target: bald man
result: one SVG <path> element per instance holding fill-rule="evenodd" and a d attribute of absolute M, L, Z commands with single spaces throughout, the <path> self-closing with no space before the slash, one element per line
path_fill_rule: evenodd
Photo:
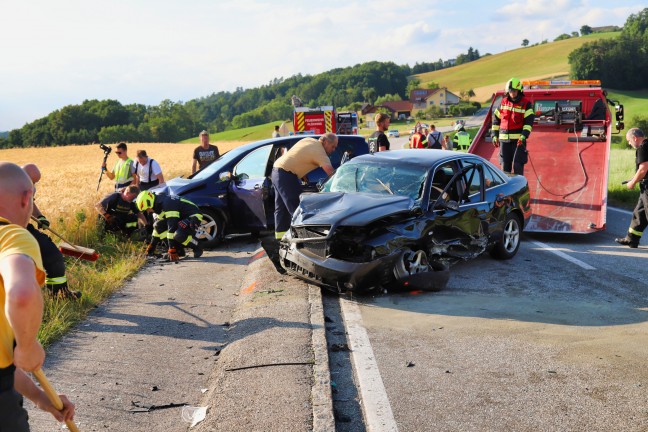
<path fill-rule="evenodd" d="M 74 406 L 65 396 L 61 396 L 64 406 L 62 411 L 56 410 L 46 395 L 25 373 L 40 369 L 45 359 L 45 353 L 37 338 L 37 333 L 42 321 L 43 303 L 40 287 L 44 282 L 45 276 L 37 242 L 24 228 L 28 223 L 33 210 L 33 184 L 26 172 L 16 165 L 8 162 L 0 162 L 0 300 L 2 307 L 0 314 L 0 415 L 3 430 L 19 432 L 29 431 L 27 413 L 22 406 L 22 396 L 31 400 L 40 408 L 51 413 L 59 421 L 71 420 L 74 415 Z"/>
<path fill-rule="evenodd" d="M 81 297 L 81 293 L 77 291 L 71 291 L 68 287 L 65 262 L 62 254 L 50 237 L 37 229 L 48 228 L 50 223 L 40 210 L 34 200 L 32 214 L 38 221 L 37 228 L 30 224 L 27 225 L 27 229 L 37 240 L 46 273 L 46 286 L 50 293 L 57 296 L 65 298 L 77 299 Z M 33 189 L 35 195 L 36 189 L 36 184 L 41 180 L 41 172 L 35 164 L 31 163 L 23 166 L 22 168 L 29 177 L 34 185 Z"/>

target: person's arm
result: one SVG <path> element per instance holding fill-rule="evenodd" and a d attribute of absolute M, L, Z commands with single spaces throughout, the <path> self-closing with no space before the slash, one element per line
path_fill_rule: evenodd
<path fill-rule="evenodd" d="M 160 184 L 165 183 L 164 177 L 161 171 L 157 176 L 158 179 Z"/>
<path fill-rule="evenodd" d="M 40 288 L 36 278 L 35 264 L 29 256 L 21 254 L 12 254 L 0 260 L 0 275 L 3 279 L 6 295 L 4 307 L 7 319 L 13 330 L 16 344 L 14 351 L 14 366 L 29 372 L 39 369 L 44 361 L 45 353 L 37 338 L 37 334 L 42 321 L 43 307 L 43 300 Z"/>
<path fill-rule="evenodd" d="M 335 170 L 331 164 L 325 164 L 320 167 L 325 171 L 325 173 L 329 176 L 333 174 Z"/>
<path fill-rule="evenodd" d="M 627 188 L 630 189 L 634 189 L 635 185 L 640 181 L 644 179 L 644 178 L 648 172 L 648 161 L 644 162 L 639 165 L 638 169 L 633 177 L 627 184 Z"/>
<path fill-rule="evenodd" d="M 75 412 L 75 406 L 69 401 L 65 395 L 59 395 L 64 407 L 60 412 L 54 407 L 44 391 L 37 387 L 31 378 L 21 369 L 16 369 L 15 374 L 15 380 L 14 385 L 16 390 L 25 397 L 32 401 L 38 408 L 51 414 L 60 422 L 73 420 Z"/>
<path fill-rule="evenodd" d="M 153 167 L 153 172 L 156 176 L 159 181 L 159 184 L 161 184 L 165 182 L 162 170 L 158 162 L 156 161 L 152 162 L 150 162 L 155 164 Z M 155 170 L 155 165 L 157 165 L 158 171 L 156 174 Z"/>
<path fill-rule="evenodd" d="M 105 217 L 107 214 L 106 208 L 104 207 L 103 202 L 99 201 L 95 206 L 95 208 L 98 213 L 99 214 Z"/>

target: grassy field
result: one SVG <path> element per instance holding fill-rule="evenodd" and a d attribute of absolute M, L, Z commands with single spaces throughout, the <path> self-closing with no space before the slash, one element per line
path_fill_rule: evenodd
<path fill-rule="evenodd" d="M 587 42 L 599 39 L 606 39 L 618 37 L 618 32 L 611 33 L 601 33 L 523 48 L 516 49 L 493 55 L 483 57 L 476 61 L 450 68 L 416 75 L 421 81 L 421 86 L 425 88 L 427 83 L 434 82 L 458 95 L 461 90 L 473 89 L 476 94 L 475 100 L 482 102 L 489 100 L 492 93 L 502 88 L 506 82 L 512 75 L 522 79 L 538 79 L 562 77 L 569 75 L 568 56 L 570 52 Z"/>

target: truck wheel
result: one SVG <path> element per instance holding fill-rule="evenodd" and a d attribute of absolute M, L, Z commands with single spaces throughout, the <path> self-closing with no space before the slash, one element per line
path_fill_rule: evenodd
<path fill-rule="evenodd" d="M 216 247 L 220 243 L 221 243 L 224 237 L 224 223 L 221 217 L 215 211 L 205 208 L 201 208 L 203 219 L 201 225 L 197 228 L 195 237 L 199 242 L 202 248 L 206 248 L 207 249 Z"/>
<path fill-rule="evenodd" d="M 511 259 L 516 255 L 520 245 L 522 230 L 521 225 L 518 217 L 515 214 L 511 213 L 507 215 L 503 230 L 502 231 L 500 239 L 496 242 L 490 253 L 493 258 L 502 260 Z"/>

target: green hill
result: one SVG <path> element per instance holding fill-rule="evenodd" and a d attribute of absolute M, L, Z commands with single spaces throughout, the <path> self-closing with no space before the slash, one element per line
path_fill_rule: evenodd
<path fill-rule="evenodd" d="M 607 39 L 619 37 L 620 32 L 600 33 L 517 49 L 483 57 L 478 60 L 447 69 L 415 75 L 421 82 L 421 87 L 427 87 L 427 83 L 434 82 L 458 95 L 463 90 L 473 89 L 476 95 L 474 99 L 480 101 L 487 101 L 493 92 L 503 87 L 506 82 L 512 75 L 524 80 L 564 77 L 569 75 L 568 57 L 571 52 L 587 42 L 599 39 Z"/>

